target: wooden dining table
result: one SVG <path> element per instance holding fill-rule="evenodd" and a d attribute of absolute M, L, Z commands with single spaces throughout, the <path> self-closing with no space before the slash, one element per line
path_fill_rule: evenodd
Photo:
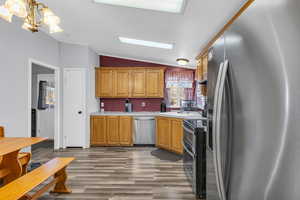
<path fill-rule="evenodd" d="M 7 174 L 3 180 L 3 183 L 6 184 L 18 178 L 22 175 L 22 168 L 21 164 L 18 159 L 18 155 L 20 151 L 24 148 L 28 147 L 46 140 L 48 138 L 37 138 L 39 137 L 31 138 L 17 138 L 3 137 L 1 138 L 0 139 L 0 173 L 7 173 Z"/>

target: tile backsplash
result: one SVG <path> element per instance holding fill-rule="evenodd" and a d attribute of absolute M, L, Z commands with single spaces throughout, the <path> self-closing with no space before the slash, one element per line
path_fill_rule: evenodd
<path fill-rule="evenodd" d="M 132 98 L 130 99 L 129 99 L 133 106 L 133 111 L 136 112 L 141 112 L 145 111 L 148 112 L 155 112 L 160 111 L 160 106 L 163 99 L 151 98 Z M 109 98 L 104 98 L 106 99 L 101 99 L 101 103 L 104 103 L 104 107 L 101 107 L 106 111 L 119 111 L 124 112 L 125 110 L 125 104 L 126 98 L 115 99 Z"/>

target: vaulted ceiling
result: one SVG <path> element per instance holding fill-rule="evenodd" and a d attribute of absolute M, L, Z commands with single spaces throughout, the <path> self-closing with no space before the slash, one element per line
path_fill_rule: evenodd
<path fill-rule="evenodd" d="M 176 65 L 176 59 L 180 57 L 187 58 L 192 61 L 189 65 L 192 67 L 196 65 L 194 59 L 201 49 L 212 37 L 245 2 L 245 0 L 188 0 L 184 12 L 180 14 L 176 14 L 132 8 L 113 6 L 102 4 L 97 4 L 90 0 L 39 0 L 51 8 L 62 20 L 61 26 L 65 32 L 53 35 L 57 40 L 71 43 L 88 45 L 99 54 L 148 61 L 165 64 Z M 174 49 L 170 50 L 131 45 L 120 43 L 118 36 L 175 44 Z"/>

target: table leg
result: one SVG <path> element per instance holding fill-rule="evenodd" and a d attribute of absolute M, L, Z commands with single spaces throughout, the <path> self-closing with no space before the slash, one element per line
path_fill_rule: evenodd
<path fill-rule="evenodd" d="M 16 151 L 2 156 L 2 161 L 0 165 L 0 169 L 9 169 L 10 171 L 10 172 L 3 180 L 4 185 L 5 185 L 14 180 L 20 177 L 22 173 L 22 168 L 21 164 L 18 159 L 18 155 L 20 150 L 18 150 Z"/>
<path fill-rule="evenodd" d="M 54 193 L 71 193 L 71 190 L 66 186 L 66 182 L 67 178 L 66 168 L 63 168 L 54 175 L 55 176 L 53 177 L 58 179 L 56 184 L 53 190 L 53 191 L 50 192 Z"/>
<path fill-rule="evenodd" d="M 22 176 L 26 174 L 27 172 L 27 168 L 29 163 L 31 159 L 31 153 L 19 153 L 19 155 L 22 154 L 26 156 L 22 157 L 22 159 L 19 159 L 20 162 L 22 166 L 22 174 L 21 174 Z"/>

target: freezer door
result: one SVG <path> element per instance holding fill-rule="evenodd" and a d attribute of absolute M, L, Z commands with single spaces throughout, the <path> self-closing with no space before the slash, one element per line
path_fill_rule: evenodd
<path fill-rule="evenodd" d="M 215 167 L 216 163 L 214 154 L 215 152 L 213 141 L 214 137 L 213 136 L 213 130 L 216 129 L 212 127 L 215 125 L 215 113 L 217 102 L 216 96 L 218 96 L 219 92 L 221 73 L 224 60 L 225 49 L 224 46 L 224 37 L 221 37 L 217 42 L 218 44 L 213 47 L 210 51 L 212 57 L 209 61 L 208 66 L 208 105 L 207 103 L 208 109 L 208 120 L 207 139 L 206 162 L 206 200 L 220 200 L 219 193 L 219 189 L 218 180 L 216 174 L 216 169 Z"/>

